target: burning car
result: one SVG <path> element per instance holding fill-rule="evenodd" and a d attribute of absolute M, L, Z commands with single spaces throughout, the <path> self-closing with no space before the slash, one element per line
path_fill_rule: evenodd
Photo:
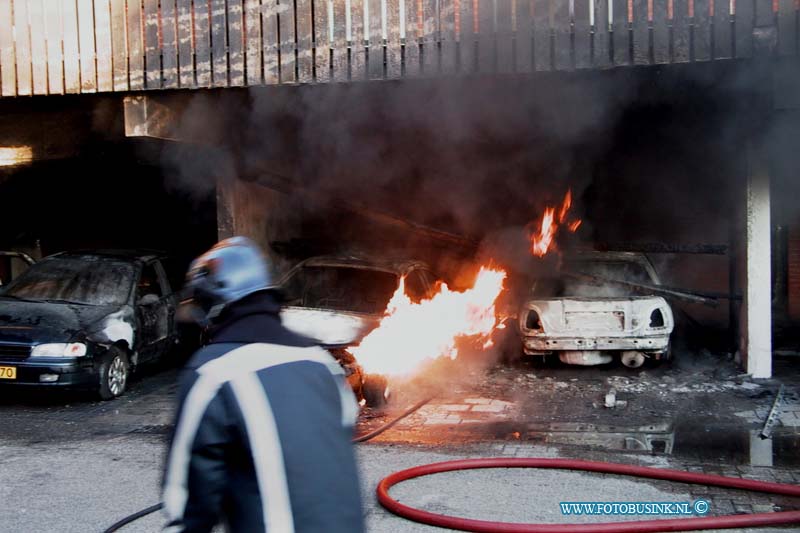
<path fill-rule="evenodd" d="M 101 398 L 107 400 L 120 396 L 126 389 L 130 374 L 139 364 L 162 357 L 175 343 L 178 337 L 174 319 L 176 303 L 159 255 L 128 251 L 60 253 L 41 260 L 0 290 L 0 386 L 23 385 L 90 388 L 96 390 Z"/>
<path fill-rule="evenodd" d="M 664 298 L 648 293 L 648 287 L 655 293 L 660 281 L 651 263 L 643 254 L 623 252 L 584 252 L 563 256 L 558 277 L 543 278 L 535 281 L 531 290 L 531 297 L 523 306 L 519 315 L 519 325 L 522 336 L 524 352 L 529 355 L 544 355 L 557 353 L 561 361 L 569 364 L 594 365 L 609 363 L 617 356 L 626 366 L 634 368 L 641 366 L 647 358 L 661 361 L 670 357 L 670 337 L 675 323 L 670 306 Z"/>
<path fill-rule="evenodd" d="M 347 348 L 357 344 L 371 331 L 378 326 L 390 300 L 404 277 L 406 294 L 415 301 L 429 297 L 435 287 L 437 278 L 426 264 L 416 261 L 375 260 L 349 256 L 322 256 L 304 260 L 294 267 L 282 278 L 280 285 L 286 299 L 281 315 L 283 323 L 288 329 L 315 339 L 333 355 L 345 369 L 350 384 L 358 395 L 366 400 L 369 405 L 380 404 L 385 393 L 386 381 L 379 376 L 366 375 Z"/>

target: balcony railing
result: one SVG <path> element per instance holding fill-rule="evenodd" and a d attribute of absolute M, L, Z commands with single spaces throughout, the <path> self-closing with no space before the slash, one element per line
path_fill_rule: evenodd
<path fill-rule="evenodd" d="M 536 71 L 609 68 L 617 66 L 697 62 L 762 55 L 797 56 L 800 45 L 800 0 L 0 0 L 0 96 L 156 89 L 223 87 L 500 73 L 528 73 Z"/>

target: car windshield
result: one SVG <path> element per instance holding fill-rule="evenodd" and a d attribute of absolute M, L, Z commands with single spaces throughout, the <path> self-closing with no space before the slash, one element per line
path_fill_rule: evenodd
<path fill-rule="evenodd" d="M 359 268 L 332 266 L 304 266 L 296 271 L 283 285 L 288 305 L 363 313 L 378 314 L 384 311 L 392 295 L 398 287 L 399 279 L 397 275 L 389 272 Z"/>
<path fill-rule="evenodd" d="M 585 260 L 569 262 L 561 268 L 565 275 L 559 278 L 552 277 L 536 280 L 532 287 L 533 296 L 546 298 L 563 297 L 602 298 L 615 297 L 627 297 L 638 293 L 633 288 L 620 284 L 610 283 L 605 280 L 656 285 L 655 281 L 647 270 L 642 264 L 632 261 L 596 261 Z"/>
<path fill-rule="evenodd" d="M 88 256 L 60 257 L 44 260 L 32 266 L 23 274 L 11 282 L 0 294 L 5 297 L 36 301 L 53 301 L 89 305 L 120 305 L 127 299 L 134 274 L 133 265 L 124 262 Z"/>
<path fill-rule="evenodd" d="M 644 265 L 634 261 L 612 261 L 574 261 L 566 264 L 563 270 L 574 273 L 595 276 L 605 279 L 624 281 L 636 283 L 654 284 L 655 282 L 651 277 Z"/>

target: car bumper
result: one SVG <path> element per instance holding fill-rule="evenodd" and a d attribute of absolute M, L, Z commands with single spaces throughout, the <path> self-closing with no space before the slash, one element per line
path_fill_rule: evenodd
<path fill-rule="evenodd" d="M 98 377 L 91 363 L 71 361 L 65 362 L 41 361 L 32 361 L 28 360 L 0 361 L 0 366 L 16 368 L 16 379 L 0 379 L 0 386 L 36 386 L 59 387 L 90 387 L 99 384 Z M 43 381 L 41 376 L 50 376 L 50 380 Z"/>
<path fill-rule="evenodd" d="M 617 337 L 566 337 L 532 336 L 523 337 L 523 347 L 526 354 L 533 355 L 558 351 L 581 351 L 585 350 L 604 351 L 615 351 L 632 350 L 645 352 L 659 353 L 667 351 L 669 346 L 669 334 L 653 336 Z"/>

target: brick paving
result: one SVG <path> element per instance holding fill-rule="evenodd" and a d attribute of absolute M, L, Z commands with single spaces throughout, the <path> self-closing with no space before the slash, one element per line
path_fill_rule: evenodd
<path fill-rule="evenodd" d="M 800 377 L 784 368 L 781 379 L 755 382 L 737 375 L 739 371 L 731 365 L 729 370 L 717 368 L 685 371 L 669 369 L 619 376 L 617 370 L 582 369 L 583 375 L 572 369 L 534 369 L 521 372 L 515 369 L 490 372 L 484 381 L 450 387 L 422 409 L 379 438 L 377 442 L 439 451 L 451 445 L 462 453 L 474 444 L 475 454 L 518 457 L 565 457 L 626 463 L 793 484 L 800 484 Z M 648 480 L 660 490 L 682 498 L 703 499 L 710 501 L 712 515 L 800 510 L 800 499 L 721 488 Z M 785 385 L 784 401 L 771 439 L 763 440 L 758 435 L 770 410 L 780 381 Z M 604 396 L 614 387 L 617 399 L 626 401 L 623 407 L 605 408 Z M 367 426 L 380 423 L 395 413 L 391 411 L 367 421 Z M 399 398 L 400 404 L 407 405 L 411 399 Z"/>
<path fill-rule="evenodd" d="M 777 380 L 752 382 L 730 362 L 689 365 L 632 372 L 621 368 L 574 368 L 500 367 L 468 373 L 468 378 L 439 388 L 431 402 L 368 445 L 399 451 L 424 451 L 462 456 L 472 451 L 472 456 L 567 457 L 645 465 L 800 485 L 800 381 L 795 362 L 777 366 Z M 133 383 L 130 393 L 116 402 L 102 403 L 75 396 L 45 398 L 34 394 L 17 394 L 0 397 L 4 413 L 0 423 L 0 443 L 21 449 L 46 444 L 64 449 L 91 439 L 141 439 L 161 444 L 166 439 L 173 413 L 176 370 L 149 375 Z M 647 482 L 676 497 L 709 499 L 713 515 L 800 509 L 800 500 L 712 487 L 694 486 L 652 480 Z M 432 391 L 397 390 L 395 400 L 385 411 L 364 410 L 357 429 L 359 433 L 378 426 Z M 763 440 L 757 437 L 781 381 L 785 386 L 784 402 L 771 439 Z M 604 397 L 613 388 L 624 405 L 606 409 Z"/>

